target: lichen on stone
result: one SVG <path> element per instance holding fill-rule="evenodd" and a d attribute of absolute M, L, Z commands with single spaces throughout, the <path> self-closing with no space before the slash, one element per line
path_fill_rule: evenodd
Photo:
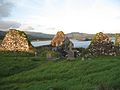
<path fill-rule="evenodd" d="M 32 45 L 28 39 L 26 34 L 22 31 L 21 31 L 14 29 L 10 29 L 5 36 L 1 44 L 1 50 L 6 51 L 17 51 L 30 52 L 34 52 L 35 50 L 35 49 Z"/>

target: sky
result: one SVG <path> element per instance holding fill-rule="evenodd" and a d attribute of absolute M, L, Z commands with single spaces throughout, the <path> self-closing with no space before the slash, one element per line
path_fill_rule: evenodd
<path fill-rule="evenodd" d="M 16 28 L 25 31 L 32 31 L 46 33 L 50 34 L 54 34 L 58 31 L 62 31 L 66 33 L 74 32 L 87 33 L 95 33 L 99 32 L 110 33 L 120 33 L 120 0 L 0 0 L 0 30 L 7 30 L 10 28 Z"/>

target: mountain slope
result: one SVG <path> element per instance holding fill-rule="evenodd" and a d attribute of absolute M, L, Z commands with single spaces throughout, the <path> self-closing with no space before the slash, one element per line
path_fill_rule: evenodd
<path fill-rule="evenodd" d="M 95 35 L 93 34 L 82 33 L 76 32 L 72 32 L 67 34 L 66 34 L 69 38 L 73 39 L 80 40 L 93 39 L 91 38 Z"/>
<path fill-rule="evenodd" d="M 48 34 L 37 32 L 25 32 L 28 36 L 30 39 L 47 39 L 45 40 L 49 39 L 48 40 L 53 38 L 54 35 L 50 34 Z"/>

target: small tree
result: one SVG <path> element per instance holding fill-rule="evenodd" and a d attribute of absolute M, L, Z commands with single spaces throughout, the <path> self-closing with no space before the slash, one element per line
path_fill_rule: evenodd
<path fill-rule="evenodd" d="M 119 36 L 116 32 L 115 37 L 115 46 L 118 47 L 119 47 Z"/>

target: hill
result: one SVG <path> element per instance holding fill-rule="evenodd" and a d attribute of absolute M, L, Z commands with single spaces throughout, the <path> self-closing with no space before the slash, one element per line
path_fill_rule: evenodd
<path fill-rule="evenodd" d="M 30 41 L 31 40 L 51 40 L 52 39 L 54 35 L 50 34 L 46 34 L 38 32 L 29 32 L 25 31 L 25 32 L 27 35 Z M 0 30 L 0 39 L 3 39 L 6 33 L 6 31 L 4 31 Z"/>
<path fill-rule="evenodd" d="M 25 33 L 29 36 L 27 37 L 31 40 L 51 40 L 52 39 L 54 35 L 50 34 L 48 34 L 37 32 L 29 32 L 25 31 Z"/>
<path fill-rule="evenodd" d="M 76 32 L 73 32 L 66 34 L 69 38 L 79 40 L 91 40 L 95 34 L 82 33 Z M 107 35 L 111 38 L 115 37 L 115 34 L 113 33 L 104 33 Z M 120 33 L 117 34 L 120 36 Z"/>
<path fill-rule="evenodd" d="M 1 31 L 0 29 L 0 39 L 3 39 L 6 33 L 5 31 Z"/>
<path fill-rule="evenodd" d="M 30 41 L 31 40 L 52 40 L 52 39 L 54 36 L 54 34 L 47 34 L 39 32 L 35 32 L 25 31 L 25 32 L 27 35 Z M 68 33 L 65 35 L 71 39 L 82 40 L 91 40 L 95 34 L 79 33 L 80 32 L 70 32 L 72 33 Z M 0 30 L 0 39 L 3 39 L 4 35 L 5 37 L 6 31 L 4 31 Z M 115 36 L 115 34 L 109 33 L 105 33 L 111 38 Z M 119 35 L 120 35 L 120 34 L 119 33 Z"/>
<path fill-rule="evenodd" d="M 79 58 L 74 61 L 61 60 L 55 61 L 46 61 L 45 58 L 39 57 L 35 57 L 31 55 L 23 56 L 22 57 L 12 53 L 11 55 L 6 54 L 2 53 L 1 55 L 0 62 L 0 90 L 120 90 L 120 56 L 113 57 L 113 56 L 100 57 L 83 60 L 80 59 L 82 58 Z"/>
<path fill-rule="evenodd" d="M 70 39 L 83 40 L 91 40 L 94 35 L 94 34 L 81 33 L 77 32 L 72 32 L 67 34 L 66 34 Z"/>

